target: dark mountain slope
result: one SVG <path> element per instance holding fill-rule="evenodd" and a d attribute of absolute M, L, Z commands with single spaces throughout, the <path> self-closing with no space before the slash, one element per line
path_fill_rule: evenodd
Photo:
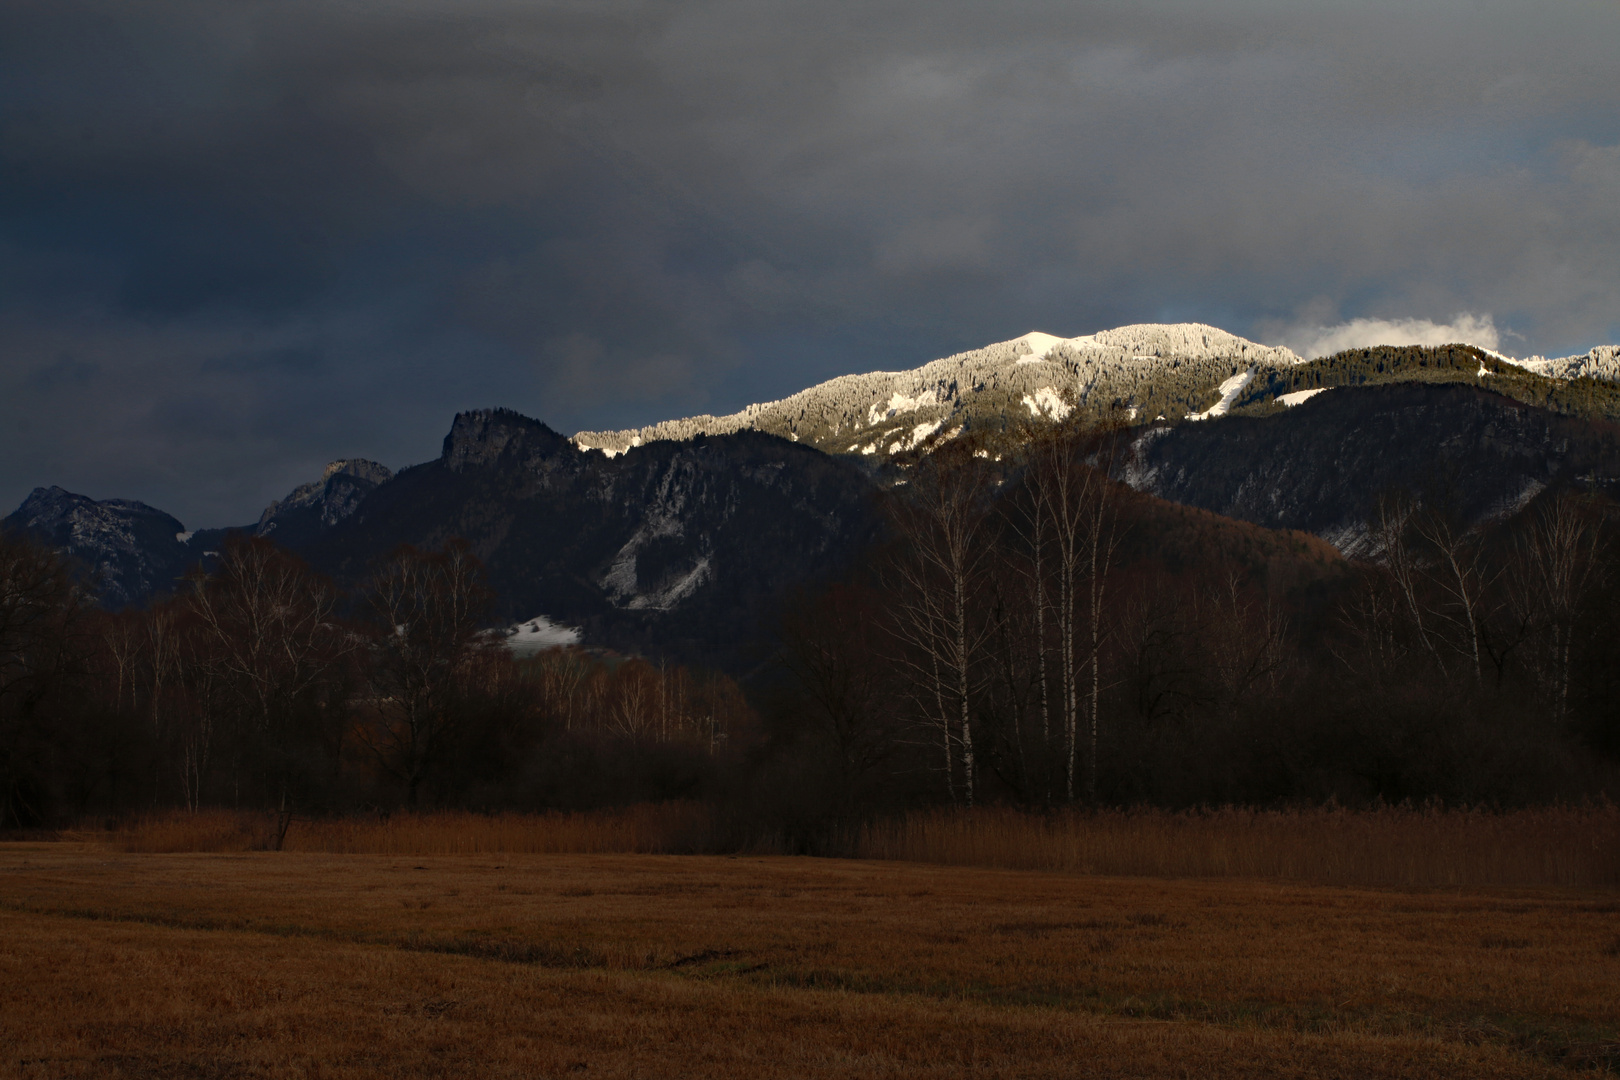
<path fill-rule="evenodd" d="M 1381 494 L 1398 488 L 1444 503 L 1470 522 L 1510 511 L 1547 486 L 1567 481 L 1609 490 L 1620 480 L 1620 425 L 1552 413 L 1487 391 L 1460 385 L 1400 384 L 1332 389 L 1283 412 L 1262 417 L 1232 416 L 1215 421 L 1155 428 L 1134 439 L 1134 458 L 1121 471 L 1132 486 L 1167 499 L 1269 527 L 1308 530 L 1353 553 L 1362 545 L 1367 520 Z"/>
<path fill-rule="evenodd" d="M 874 534 L 869 480 L 860 469 L 784 439 L 755 432 L 653 443 L 613 457 L 580 448 L 537 421 L 504 410 L 458 414 L 439 460 L 404 470 L 368 495 L 354 514 L 302 549 L 313 565 L 350 582 L 362 578 L 376 560 L 402 541 L 432 548 L 454 537 L 466 538 L 486 564 L 505 619 L 515 620 L 540 615 L 583 627 L 588 641 L 712 662 L 733 662 L 778 593 L 798 583 L 835 571 Z"/>
<path fill-rule="evenodd" d="M 1554 376 L 1512 364 L 1470 345 L 1452 345 L 1436 347 L 1391 346 L 1357 349 L 1289 367 L 1260 368 L 1231 406 L 1231 414 L 1266 415 L 1284 407 L 1276 399 L 1299 391 L 1406 383 L 1453 384 L 1477 387 L 1557 413 L 1589 419 L 1620 421 L 1620 384 L 1611 378 Z"/>

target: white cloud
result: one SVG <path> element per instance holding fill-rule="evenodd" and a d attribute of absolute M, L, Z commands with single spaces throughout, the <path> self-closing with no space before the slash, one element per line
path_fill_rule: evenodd
<path fill-rule="evenodd" d="M 1458 313 L 1448 324 L 1422 319 L 1387 320 L 1362 318 L 1334 326 L 1301 326 L 1284 333 L 1281 342 L 1306 359 L 1313 359 L 1350 349 L 1382 346 L 1470 344 L 1493 351 L 1498 349 L 1501 334 L 1490 314 Z"/>

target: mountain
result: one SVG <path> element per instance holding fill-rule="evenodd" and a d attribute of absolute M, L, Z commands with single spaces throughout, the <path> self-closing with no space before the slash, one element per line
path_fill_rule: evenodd
<path fill-rule="evenodd" d="M 1033 333 L 903 371 L 848 375 L 726 417 L 700 416 L 619 432 L 581 432 L 570 438 L 508 410 L 457 415 L 438 459 L 394 473 L 372 461 L 344 459 L 270 506 L 244 531 L 273 538 L 351 584 L 401 541 L 430 547 L 462 535 L 486 562 L 508 621 L 523 620 L 536 642 L 567 635 L 557 624 L 581 626 L 588 641 L 640 649 L 670 642 L 690 656 L 727 650 L 750 635 L 772 597 L 836 567 L 874 533 L 869 497 L 876 485 L 899 481 L 912 459 L 970 428 L 989 443 L 1020 438 L 1026 424 L 1081 420 L 1118 425 L 1128 446 L 1119 474 L 1141 492 L 1244 522 L 1311 533 L 1353 553 L 1364 549 L 1367 517 L 1379 494 L 1397 487 L 1447 500 L 1469 521 L 1504 513 L 1547 485 L 1568 482 L 1607 489 L 1616 475 L 1620 350 L 1604 346 L 1577 358 L 1516 360 L 1469 346 L 1359 349 L 1312 361 L 1200 324 L 1143 324 L 1072 338 Z M 184 533 L 179 521 L 137 502 L 92 500 L 54 488 L 36 490 L 4 524 L 40 535 L 96 569 L 110 607 L 141 601 L 219 548 L 226 528 Z"/>
<path fill-rule="evenodd" d="M 1266 347 L 1203 324 L 1142 324 L 1069 339 L 1037 333 L 934 361 L 909 371 L 867 373 L 836 378 L 779 401 L 751 406 L 727 417 L 700 416 L 621 431 L 581 432 L 573 437 L 578 446 L 611 454 L 656 441 L 745 430 L 763 431 L 808 444 L 829 453 L 887 457 L 950 437 L 966 426 L 1004 427 L 1013 416 L 1064 418 L 1077 406 L 1098 416 L 1116 416 L 1126 420 L 1163 414 L 1176 418 L 1220 405 L 1220 385 L 1256 368 L 1288 368 L 1301 362 L 1289 349 Z"/>
<path fill-rule="evenodd" d="M 648 445 L 613 457 L 588 452 L 542 423 L 503 409 L 457 414 L 438 459 L 395 473 L 363 459 L 333 462 L 321 476 L 268 507 L 255 527 L 186 533 L 178 520 L 137 502 L 93 500 L 55 488 L 36 491 L 4 525 L 32 533 L 95 568 L 107 607 L 122 607 L 167 590 L 188 567 L 214 553 L 229 530 L 270 537 L 349 586 L 359 586 L 378 560 L 403 542 L 434 549 L 452 538 L 465 538 L 485 563 L 504 623 L 526 623 L 529 638 L 565 641 L 575 626 L 590 644 L 733 667 L 747 660 L 745 643 L 754 639 L 774 600 L 796 586 L 837 572 L 876 535 L 872 480 L 860 466 L 758 431 Z"/>
<path fill-rule="evenodd" d="M 377 558 L 402 541 L 433 548 L 454 537 L 465 538 L 484 562 L 507 623 L 543 617 L 583 628 L 585 641 L 715 663 L 731 663 L 768 614 L 771 600 L 796 585 L 837 572 L 875 533 L 870 481 L 861 469 L 790 441 L 755 431 L 650 444 L 613 457 L 587 452 L 540 422 L 503 409 L 458 414 L 437 460 L 403 470 L 370 492 L 355 511 L 300 549 L 313 565 L 349 582 L 362 578 Z"/>
<path fill-rule="evenodd" d="M 1549 361 L 1516 361 L 1469 345 L 1434 347 L 1376 347 L 1348 351 L 1285 369 L 1257 370 L 1231 397 L 1228 411 L 1240 415 L 1265 415 L 1310 399 L 1321 391 L 1337 388 L 1358 388 L 1401 383 L 1444 384 L 1473 386 L 1562 415 L 1620 422 L 1620 368 L 1604 368 L 1602 361 L 1614 348 L 1594 349 L 1588 357 Z"/>
<path fill-rule="evenodd" d="M 35 489 L 13 513 L 0 522 L 5 531 L 26 532 L 72 557 L 88 572 L 106 606 L 116 608 L 140 602 L 157 593 L 171 590 L 195 559 L 186 542 L 190 537 L 179 520 L 139 501 L 116 499 L 99 501 L 55 487 Z"/>
<path fill-rule="evenodd" d="M 1525 360 L 1514 360 L 1495 354 L 1498 358 L 1537 374 L 1559 379 L 1590 378 L 1609 380 L 1620 380 L 1620 346 L 1600 346 L 1592 349 L 1586 354 L 1553 359 L 1535 357 Z"/>
<path fill-rule="evenodd" d="M 1499 393 L 1556 411 L 1620 420 L 1620 347 L 1603 346 L 1577 357 L 1519 360 L 1469 346 L 1360 349 L 1309 362 L 1285 348 L 1264 346 L 1205 324 L 1138 324 L 1069 339 L 1037 332 L 899 372 L 874 372 L 838 377 L 778 401 L 754 405 L 724 417 L 703 415 L 618 431 L 581 431 L 573 437 L 577 445 L 612 455 L 650 442 L 746 430 L 766 431 L 838 455 L 858 455 L 881 461 L 935 445 L 969 428 L 1005 431 L 1014 420 L 1062 420 L 1076 411 L 1090 422 L 1129 424 L 1213 419 L 1232 411 L 1284 408 L 1322 388 L 1404 381 L 1476 382 L 1489 378 Z"/>

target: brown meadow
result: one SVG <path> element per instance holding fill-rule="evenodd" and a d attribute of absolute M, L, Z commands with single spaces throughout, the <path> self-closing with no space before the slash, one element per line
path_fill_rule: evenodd
<path fill-rule="evenodd" d="M 1620 906 L 1613 889 L 1564 885 L 1370 888 L 1246 877 L 1126 876 L 949 865 L 963 850 L 940 846 L 934 862 L 636 854 L 233 852 L 155 854 L 116 850 L 117 843 L 62 842 L 0 845 L 0 1075 L 15 1076 L 998 1076 L 1604 1076 L 1620 1065 Z M 391 820 L 390 843 L 447 844 L 448 819 Z M 361 825 L 298 823 L 287 841 L 363 844 Z M 477 843 L 539 835 L 534 819 L 513 819 Z M 1557 837 L 1546 819 L 1526 818 L 1495 837 Z M 1015 848 L 984 848 L 983 858 L 1032 859 Z M 572 842 L 606 844 L 578 819 Z M 639 810 L 613 827 L 671 819 Z"/>

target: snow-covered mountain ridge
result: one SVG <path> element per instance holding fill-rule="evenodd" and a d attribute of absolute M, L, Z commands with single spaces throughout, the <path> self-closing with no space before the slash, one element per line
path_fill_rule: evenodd
<path fill-rule="evenodd" d="M 581 431 L 572 438 L 578 446 L 614 455 L 648 442 L 755 429 L 809 444 L 829 453 L 887 456 L 935 444 L 977 424 L 1004 428 L 1011 417 L 1062 419 L 1078 408 L 1095 419 L 1116 418 L 1128 423 L 1209 419 L 1246 405 L 1260 388 L 1276 385 L 1284 372 L 1313 365 L 1286 348 L 1262 345 L 1203 323 L 1132 325 L 1067 339 L 1039 331 L 900 371 L 877 371 L 834 378 L 778 401 L 756 404 L 726 416 L 701 415 L 618 431 Z M 1601 346 L 1580 357 L 1517 359 L 1481 349 L 1480 354 L 1535 375 L 1564 382 L 1584 377 L 1620 383 L 1620 346 Z M 1284 408 L 1304 399 L 1297 394 L 1280 394 L 1274 399 Z M 1491 374 L 1481 365 L 1479 378 Z"/>
<path fill-rule="evenodd" d="M 1140 412 L 1161 404 L 1176 418 L 1211 409 L 1222 395 L 1213 392 L 1221 383 L 1258 368 L 1284 368 L 1302 361 L 1289 349 L 1264 346 L 1204 324 L 1138 324 L 1069 339 L 1038 332 L 937 360 L 912 370 L 872 372 L 838 377 L 778 401 L 752 405 L 730 416 L 696 416 L 623 431 L 582 431 L 573 437 L 580 447 L 616 454 L 646 442 L 754 429 L 805 442 L 831 453 L 891 455 L 952 435 L 962 427 L 993 420 L 999 428 L 1011 416 L 1060 418 L 1076 407 L 1100 414 L 1115 409 Z"/>

